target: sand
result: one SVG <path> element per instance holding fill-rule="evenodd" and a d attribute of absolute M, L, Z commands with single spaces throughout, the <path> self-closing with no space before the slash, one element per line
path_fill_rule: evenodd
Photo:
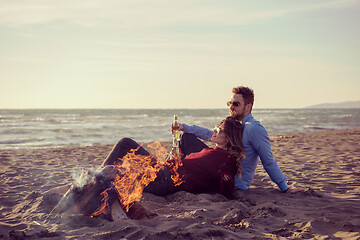
<path fill-rule="evenodd" d="M 281 193 L 268 177 L 261 164 L 258 165 L 252 187 L 247 191 L 236 191 L 234 199 L 227 199 L 219 194 L 195 194 L 180 192 L 164 197 L 158 197 L 151 194 L 144 194 L 141 203 L 153 213 L 152 217 L 141 220 L 128 219 L 110 222 L 104 219 L 94 218 L 78 215 L 45 219 L 50 211 L 60 199 L 60 195 L 46 193 L 46 191 L 71 182 L 71 174 L 84 168 L 97 167 L 113 146 L 70 147 L 32 150 L 0 151 L 0 239 L 360 239 L 360 128 L 350 130 L 336 130 L 271 136 L 273 152 L 278 163 L 293 187 L 305 187 L 307 191 L 291 194 Z"/>

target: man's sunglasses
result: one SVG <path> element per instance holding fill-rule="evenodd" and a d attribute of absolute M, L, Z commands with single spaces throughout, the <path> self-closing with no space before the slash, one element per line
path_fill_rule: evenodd
<path fill-rule="evenodd" d="M 227 104 L 228 108 L 229 107 L 232 105 L 236 107 L 240 106 L 240 102 L 236 101 L 228 101 Z"/>

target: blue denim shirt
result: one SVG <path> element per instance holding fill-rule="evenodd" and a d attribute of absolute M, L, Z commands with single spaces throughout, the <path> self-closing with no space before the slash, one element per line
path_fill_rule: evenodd
<path fill-rule="evenodd" d="M 260 158 L 263 166 L 273 182 L 277 184 L 281 191 L 286 191 L 288 188 L 286 176 L 282 172 L 274 158 L 272 153 L 270 141 L 268 134 L 264 127 L 249 114 L 243 120 L 244 130 L 242 136 L 242 140 L 243 146 L 246 152 L 246 158 L 242 160 L 242 166 L 243 170 L 240 179 L 235 175 L 235 187 L 242 190 L 247 190 L 251 185 L 258 162 L 260 156 Z M 195 125 L 189 126 L 185 124 L 182 131 L 195 134 L 199 138 L 209 141 L 212 135 L 213 131 L 209 129 L 200 127 Z"/>

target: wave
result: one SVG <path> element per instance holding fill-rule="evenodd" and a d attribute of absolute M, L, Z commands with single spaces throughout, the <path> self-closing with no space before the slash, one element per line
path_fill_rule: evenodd
<path fill-rule="evenodd" d="M 352 114 L 342 114 L 338 115 L 331 115 L 332 118 L 351 118 L 352 116 Z"/>
<path fill-rule="evenodd" d="M 20 139 L 20 138 L 18 139 L 6 139 L 0 140 L 0 144 L 3 145 L 22 144 L 27 143 L 29 143 L 43 141 L 46 139 L 44 138 L 24 138 Z"/>
<path fill-rule="evenodd" d="M 321 126 L 307 125 L 303 125 L 303 128 L 309 130 L 331 130 L 340 129 L 338 128 L 327 126 Z"/>

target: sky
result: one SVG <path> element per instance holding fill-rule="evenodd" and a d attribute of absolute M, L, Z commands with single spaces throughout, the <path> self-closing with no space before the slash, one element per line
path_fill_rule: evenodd
<path fill-rule="evenodd" d="M 176 1 L 160 0 L 0 0 L 0 109 L 25 108 L 226 108 L 226 103 L 231 97 L 232 88 L 240 85 L 251 87 L 255 93 L 254 108 L 300 108 L 316 104 L 360 100 L 360 0 L 354 0 L 186 0 Z"/>

